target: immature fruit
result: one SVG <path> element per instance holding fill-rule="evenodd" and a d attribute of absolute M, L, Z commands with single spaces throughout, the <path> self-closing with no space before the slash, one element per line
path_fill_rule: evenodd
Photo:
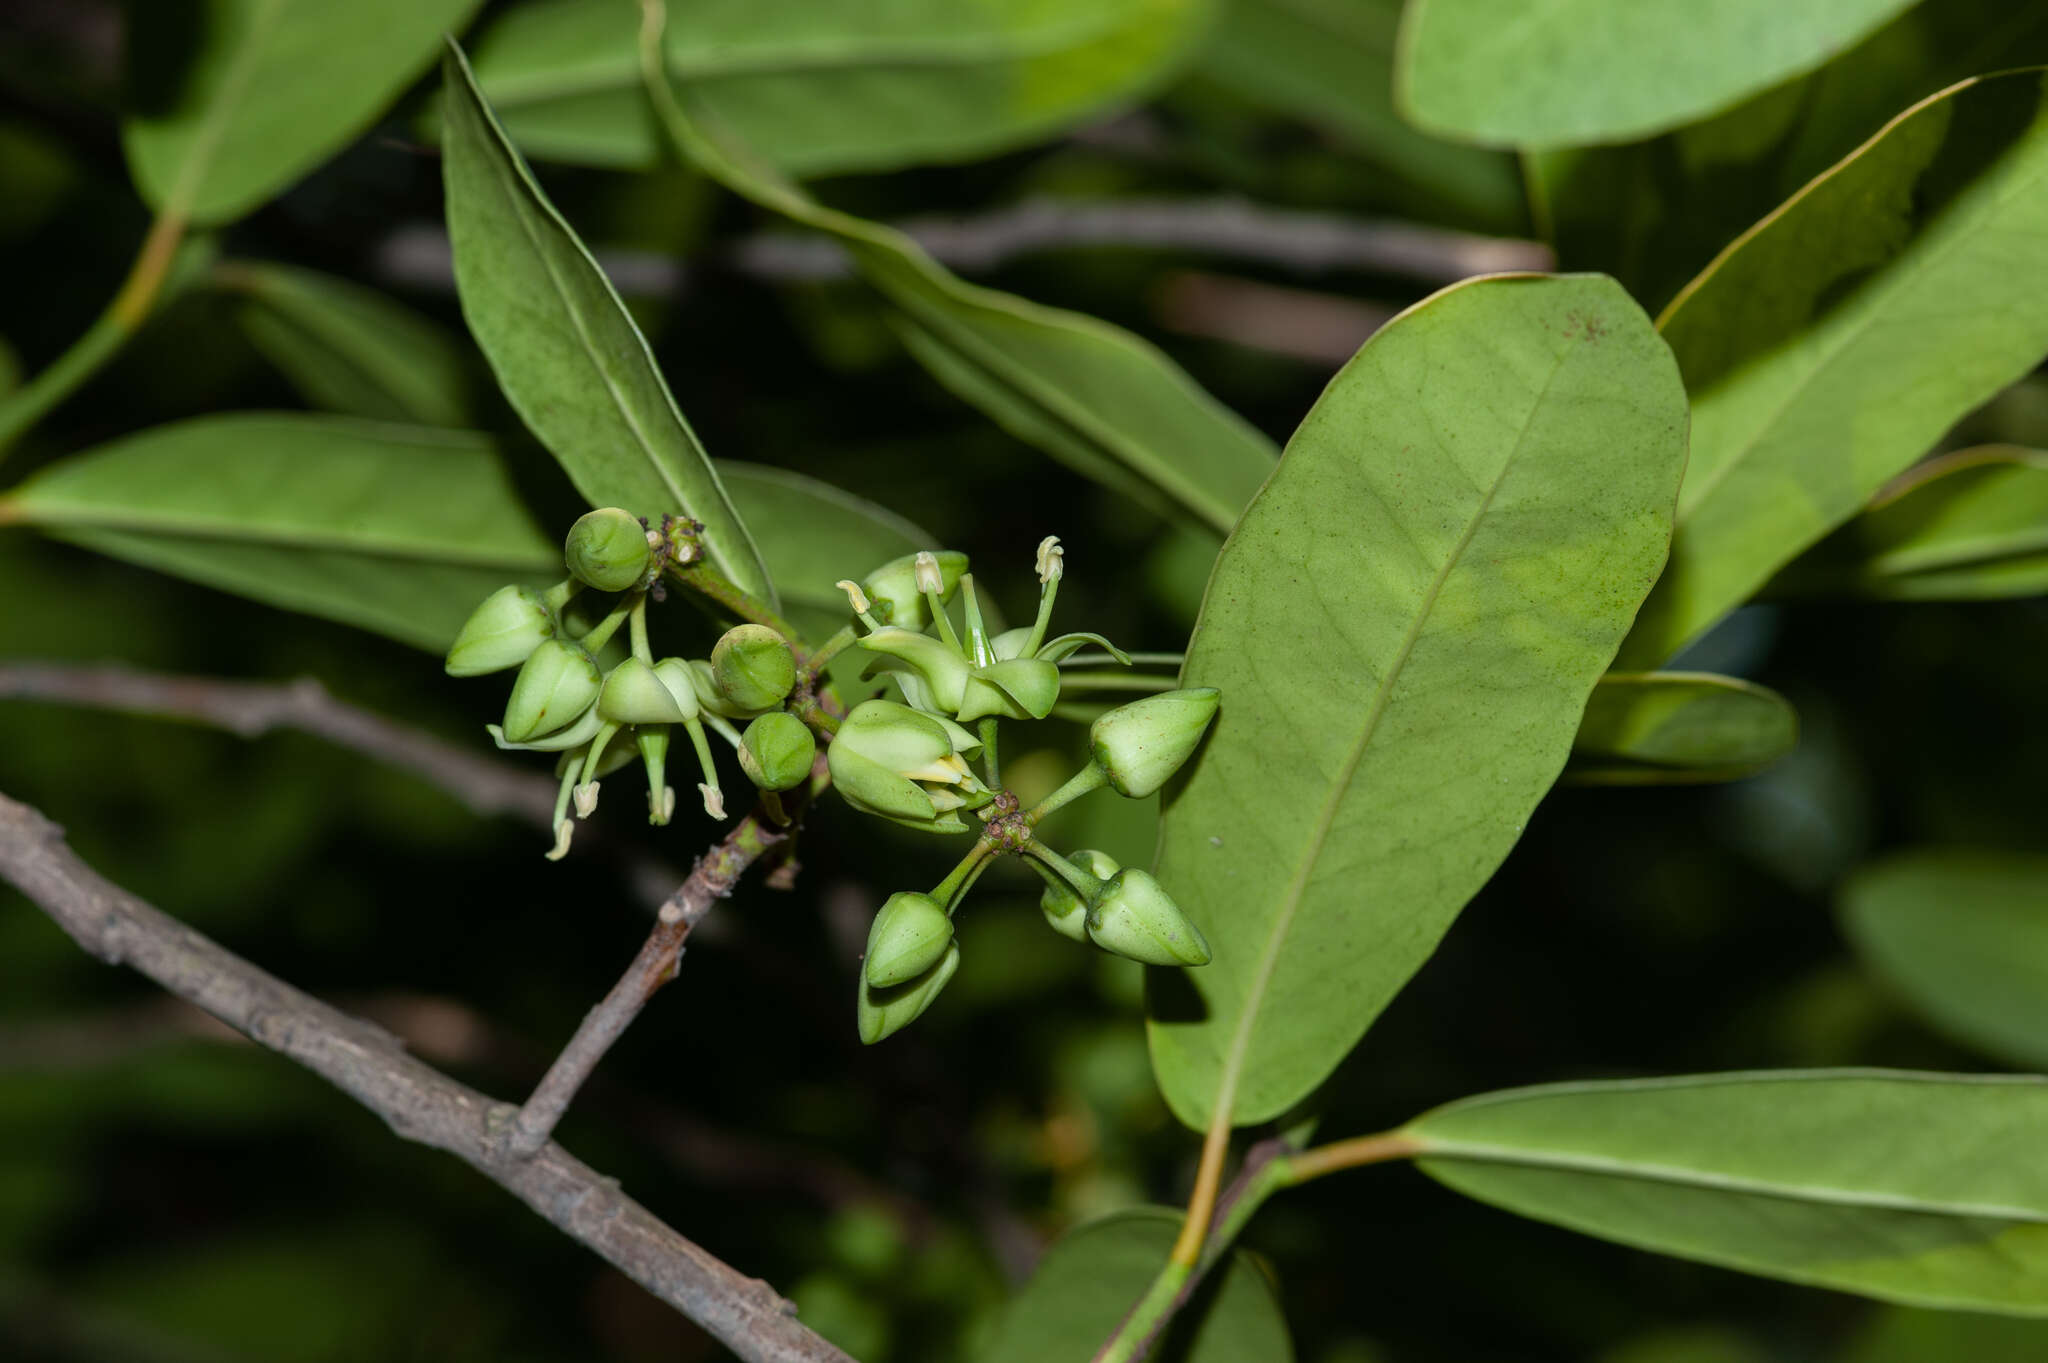
<path fill-rule="evenodd" d="M 538 646 L 523 664 L 513 685 L 502 724 L 505 739 L 520 744 L 562 729 L 583 715 L 597 698 L 604 680 L 594 659 L 579 643 L 561 639 L 548 639 Z"/>
<path fill-rule="evenodd" d="M 523 586 L 507 585 L 486 598 L 468 618 L 446 656 L 445 671 L 452 676 L 482 675 L 521 665 L 541 643 L 554 636 L 556 622 L 538 592 Z"/>
<path fill-rule="evenodd" d="M 1168 966 L 1200 966 L 1208 963 L 1212 956 L 1206 940 L 1148 872 L 1128 867 L 1112 876 L 1086 917 L 1088 935 L 1099 946 L 1114 953 L 1149 964 Z"/>
<path fill-rule="evenodd" d="M 1062 935 L 1078 942 L 1090 941 L 1087 927 L 1088 903 L 1055 872 L 1047 872 L 1047 882 L 1039 904 L 1049 926 Z M 1108 854 L 1092 849 L 1084 849 L 1068 854 L 1067 860 L 1085 872 L 1105 880 L 1115 875 L 1121 867 Z"/>
<path fill-rule="evenodd" d="M 710 661 L 714 682 L 721 696 L 741 713 L 753 713 L 779 706 L 794 687 L 796 673 L 794 656 L 785 640 L 773 629 L 752 623 L 739 625 L 722 636 L 715 647 Z"/>
<path fill-rule="evenodd" d="M 607 592 L 623 591 L 638 584 L 646 574 L 652 556 L 645 526 L 628 512 L 617 508 L 603 508 L 586 513 L 575 522 L 565 540 L 564 561 L 570 573 L 588 586 Z"/>
<path fill-rule="evenodd" d="M 796 788 L 809 778 L 816 754 L 815 737 L 803 722 L 785 711 L 774 711 L 754 719 L 743 734 L 738 756 L 743 769 L 751 781 L 761 790 L 780 791 Z"/>
<path fill-rule="evenodd" d="M 930 1006 L 958 969 L 960 954 L 958 944 L 949 944 L 940 959 L 922 974 L 907 982 L 884 989 L 877 989 L 861 979 L 857 1001 L 857 1027 L 863 1044 L 874 1044 L 913 1022 Z"/>
<path fill-rule="evenodd" d="M 1097 718 L 1090 730 L 1092 756 L 1114 789 L 1127 797 L 1142 798 L 1155 793 L 1191 756 L 1217 711 L 1220 694 L 1214 687 L 1166 692 L 1121 706 Z"/>
<path fill-rule="evenodd" d="M 943 908 L 927 894 L 900 891 L 890 897 L 873 920 L 867 944 L 864 973 L 867 984 L 879 990 L 906 983 L 935 965 L 951 945 L 953 934 L 952 921 Z"/>

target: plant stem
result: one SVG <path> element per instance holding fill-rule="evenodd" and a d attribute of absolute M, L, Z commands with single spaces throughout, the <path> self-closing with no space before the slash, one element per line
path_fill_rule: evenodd
<path fill-rule="evenodd" d="M 1151 693 L 1155 694 L 1175 689 L 1178 684 L 1178 678 L 1154 674 L 1136 674 L 1102 671 L 1063 672 L 1060 677 L 1062 693 L 1070 689 L 1085 691 L 1119 691 Z"/>
<path fill-rule="evenodd" d="M 1091 901 L 1100 893 L 1105 882 L 1077 867 L 1051 848 L 1034 838 L 1025 847 L 1023 854 L 1055 872 L 1085 901 Z"/>
<path fill-rule="evenodd" d="M 1117 1331 L 1095 1356 L 1093 1363 L 1129 1363 L 1142 1357 L 1179 1303 L 1191 1272 L 1190 1267 L 1170 1261 L 1156 1278 L 1146 1293 L 1133 1308 Z"/>
<path fill-rule="evenodd" d="M 0 404 L 0 456 L 21 435 L 98 371 L 146 321 L 163 291 L 187 227 L 183 213 L 167 209 L 155 218 L 121 287 L 99 318 L 61 355 L 32 380 Z"/>
<path fill-rule="evenodd" d="M 994 842 L 985 837 L 975 844 L 961 861 L 930 892 L 930 897 L 939 903 L 950 915 L 957 899 L 964 894 L 999 849 Z"/>
<path fill-rule="evenodd" d="M 629 600 L 622 601 L 602 620 L 577 641 L 593 655 L 608 642 L 619 626 L 633 614 L 642 599 L 642 593 L 634 593 Z"/>
<path fill-rule="evenodd" d="M 847 648 L 857 642 L 860 633 L 850 624 L 835 633 L 816 649 L 809 653 L 806 669 L 814 681 L 822 674 L 826 665 Z"/>
<path fill-rule="evenodd" d="M 794 626 L 765 602 L 734 583 L 706 560 L 700 559 L 685 565 L 671 565 L 668 571 L 673 578 L 687 588 L 744 620 L 773 629 L 790 645 L 800 670 L 811 666 L 811 656 L 802 644 L 800 634 Z"/>
<path fill-rule="evenodd" d="M 1044 818 L 1076 799 L 1102 786 L 1106 780 L 1106 774 L 1098 764 L 1091 760 L 1059 788 L 1024 814 L 1024 822 L 1033 827 Z"/>
<path fill-rule="evenodd" d="M 635 593 L 630 610 L 629 619 L 631 650 L 632 656 L 652 666 L 654 659 L 650 648 L 646 618 L 646 593 Z"/>
<path fill-rule="evenodd" d="M 1000 768 L 997 744 L 998 740 L 998 723 L 994 715 L 980 719 L 977 730 L 983 746 L 983 757 L 986 782 L 991 789 L 1001 789 Z"/>

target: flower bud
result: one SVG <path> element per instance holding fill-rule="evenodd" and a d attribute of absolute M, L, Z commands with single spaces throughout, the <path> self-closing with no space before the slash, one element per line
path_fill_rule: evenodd
<path fill-rule="evenodd" d="M 685 722 L 698 717 L 701 698 L 697 689 L 696 676 L 691 662 L 679 657 L 668 657 L 660 660 L 653 665 L 655 674 L 669 692 L 678 707 Z"/>
<path fill-rule="evenodd" d="M 1114 953 L 1149 964 L 1168 966 L 1199 966 L 1208 963 L 1212 955 L 1204 937 L 1147 871 L 1128 867 L 1112 876 L 1088 912 L 1086 926 L 1089 937 L 1099 946 Z"/>
<path fill-rule="evenodd" d="M 795 716 L 783 711 L 774 711 L 754 719 L 745 730 L 738 755 L 741 766 L 751 781 L 761 790 L 778 791 L 791 789 L 808 780 L 816 753 L 816 742 L 809 728 Z"/>
<path fill-rule="evenodd" d="M 452 676 L 484 675 L 522 664 L 540 644 L 555 635 L 555 623 L 540 594 L 525 586 L 507 585 L 486 598 L 468 618 L 446 656 L 445 671 Z"/>
<path fill-rule="evenodd" d="M 930 623 L 929 614 L 918 578 L 917 560 L 921 555 L 913 554 L 893 560 L 870 573 L 861 583 L 866 595 L 875 606 L 887 606 L 888 614 L 880 618 L 886 623 L 916 631 Z M 939 598 L 942 602 L 950 600 L 968 564 L 968 557 L 957 550 L 928 551 L 936 566 Z"/>
<path fill-rule="evenodd" d="M 564 559 L 569 572 L 582 583 L 602 591 L 617 592 L 637 585 L 647 573 L 651 555 L 647 528 L 635 517 L 620 508 L 603 508 L 586 513 L 574 523 L 565 541 Z"/>
<path fill-rule="evenodd" d="M 869 985 L 864 976 L 860 983 L 857 1006 L 857 1025 L 862 1044 L 874 1044 L 913 1022 L 930 1006 L 958 969 L 960 954 L 957 944 L 949 944 L 941 957 L 922 974 L 900 984 L 882 990 Z"/>
<path fill-rule="evenodd" d="M 597 712 L 604 722 L 619 725 L 652 725 L 681 723 L 688 717 L 654 667 L 638 658 L 629 657 L 614 667 L 606 677 L 597 702 Z"/>
<path fill-rule="evenodd" d="M 857 809 L 913 827 L 938 832 L 964 832 L 967 826 L 952 812 L 966 805 L 960 787 L 984 794 L 961 756 L 979 746 L 970 734 L 936 716 L 887 700 L 871 700 L 854 707 L 827 748 L 828 767 L 840 795 Z"/>
<path fill-rule="evenodd" d="M 603 678 L 594 659 L 578 642 L 560 639 L 549 639 L 540 644 L 523 664 L 513 684 L 502 725 L 506 739 L 519 744 L 558 731 L 580 717 L 598 697 Z"/>
<path fill-rule="evenodd" d="M 786 641 L 770 627 L 748 623 L 731 629 L 718 641 L 711 658 L 712 677 L 721 696 L 741 713 L 756 713 L 779 705 L 795 686 L 795 659 Z"/>
<path fill-rule="evenodd" d="M 952 919 L 934 899 L 922 893 L 900 892 L 891 896 L 874 918 L 867 944 L 864 973 L 868 986 L 883 990 L 910 981 L 935 965 L 951 945 L 953 933 Z"/>
<path fill-rule="evenodd" d="M 964 722 L 990 716 L 1017 719 L 1042 719 L 1051 713 L 1060 695 L 1060 673 L 1055 663 L 1034 658 L 1017 658 L 996 662 L 974 670 L 963 691 L 957 717 Z"/>
<path fill-rule="evenodd" d="M 1165 692 L 1118 707 L 1095 720 L 1090 731 L 1092 756 L 1112 787 L 1125 796 L 1139 799 L 1154 793 L 1183 765 L 1196 748 L 1218 708 L 1220 693 L 1213 687 Z"/>
<path fill-rule="evenodd" d="M 1078 942 L 1090 940 L 1086 924 L 1088 909 L 1086 901 L 1056 873 L 1046 872 L 1046 887 L 1041 896 L 1040 906 L 1049 926 L 1062 935 Z M 1120 867 L 1107 853 L 1091 849 L 1084 849 L 1068 854 L 1067 860 L 1085 872 L 1105 880 L 1115 875 Z"/>

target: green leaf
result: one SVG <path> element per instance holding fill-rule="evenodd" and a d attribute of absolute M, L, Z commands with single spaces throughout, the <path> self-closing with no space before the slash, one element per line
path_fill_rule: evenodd
<path fill-rule="evenodd" d="M 1664 560 L 1672 505 L 1685 455 L 1685 400 L 1671 356 L 1627 294 L 1605 276 L 1506 276 L 1455 285 L 1392 321 L 1334 378 L 1219 556 L 1183 670 L 1183 685 L 1220 687 L 1224 701 L 1206 750 L 1164 814 L 1159 877 L 1211 942 L 1215 961 L 1181 976 L 1153 974 L 1151 1038 L 1156 1073 L 1177 1115 L 1197 1127 L 1220 1105 L 1241 1125 L 1277 1116 L 1320 1083 L 1431 952 L 1467 899 L 1488 879 L 1563 766 L 1587 699 Z"/>
<path fill-rule="evenodd" d="M 1860 872 L 1843 891 L 1839 909 L 1844 932 L 1866 961 L 1947 1036 L 2033 1070 L 2048 1067 L 2048 857 L 1961 851 L 1918 851 L 1894 858 Z"/>
<path fill-rule="evenodd" d="M 1713 0 L 1562 0 L 1538 5 L 1523 0 L 1409 0 L 1398 58 L 1396 96 L 1419 127 L 1487 145 L 1534 148 L 1632 140 L 1689 123 L 1822 64 L 1913 4 L 1916 0 Z"/>
<path fill-rule="evenodd" d="M 1672 564 L 1622 651 L 1622 667 L 1652 668 L 1760 588 L 1778 568 L 1859 510 L 1876 490 L 1920 457 L 1955 421 L 2032 368 L 2048 350 L 2048 137 L 2041 72 L 2028 71 L 1969 82 L 1915 107 L 1731 246 L 1667 308 L 1659 326 L 1677 355 L 1693 400 L 1692 457 L 1680 498 Z"/>
<path fill-rule="evenodd" d="M 732 191 L 842 242 L 867 280 L 902 313 L 913 353 L 962 399 L 981 407 L 999 423 L 1087 475 L 1127 492 L 1146 484 L 1196 521 L 1227 530 L 1273 468 L 1271 444 L 1148 343 L 1103 321 L 965 283 L 948 273 L 902 233 L 823 206 L 736 143 L 692 90 L 672 91 L 664 84 L 652 90 L 658 115 L 682 154 Z"/>
<path fill-rule="evenodd" d="M 1594 688 L 1574 741 L 1566 778 L 1574 783 L 1606 785 L 1679 784 L 1726 781 L 1756 773 L 1788 754 L 1797 742 L 1797 714 L 1780 694 L 1752 682 L 1706 673 L 1607 673 Z"/>
<path fill-rule="evenodd" d="M 639 330 L 589 253 L 542 191 L 478 94 L 461 52 L 451 41 L 444 59 L 444 175 L 456 280 L 465 316 L 511 404 L 593 506 L 617 506 L 651 520 L 674 512 L 702 523 L 702 539 L 712 564 L 746 591 L 772 600 L 772 588 L 759 554 L 696 436 L 678 409 Z"/>
<path fill-rule="evenodd" d="M 1091 1358 L 1154 1279 L 1173 1246 L 1182 1217 L 1171 1209 L 1147 1207 L 1123 1211 L 1089 1222 L 1065 1235 L 1048 1251 L 1028 1283 L 1006 1308 L 986 1346 L 975 1355 L 975 1363 L 1063 1363 Z M 1247 1255 L 1234 1251 L 1226 1271 L 1217 1270 L 1175 1318 L 1170 1332 L 1150 1357 L 1164 1363 L 1290 1363 L 1295 1354 L 1272 1287 Z"/>
<path fill-rule="evenodd" d="M 1867 510 L 1782 573 L 1770 588 L 1774 594 L 1845 593 L 1891 600 L 1964 600 L 2048 594 L 2048 452 L 2009 446 L 1985 446 L 1958 451 L 1921 464 L 1886 488 Z"/>
<path fill-rule="evenodd" d="M 715 115 L 778 168 L 800 176 L 889 169 L 927 162 L 969 160 L 1047 138 L 1147 95 L 1175 71 L 1214 19 L 1214 0 L 902 0 L 883 6 L 792 0 L 766 6 L 741 0 L 693 0 L 666 35 L 666 58 L 672 78 L 687 83 Z M 546 0 L 512 9 L 475 43 L 475 71 L 482 89 L 515 141 L 533 157 L 619 167 L 648 167 L 659 161 L 660 140 L 648 121 L 636 46 L 639 12 L 631 0 Z"/>
<path fill-rule="evenodd" d="M 1217 31 L 1203 50 L 1198 70 L 1238 96 L 1328 130 L 1380 172 L 1414 187 L 1431 203 L 1475 226 L 1500 231 L 1526 231 L 1524 191 L 1520 173 L 1512 156 L 1447 142 L 1418 131 L 1395 110 L 1392 90 L 1395 38 L 1402 0 L 1229 0 Z"/>
<path fill-rule="evenodd" d="M 468 398 L 470 378 L 464 350 L 439 326 L 377 291 L 313 271 L 268 262 L 230 261 L 214 267 L 211 281 L 248 299 L 238 318 L 251 341 L 312 405 L 326 410 L 378 420 L 456 427 L 475 424 Z"/>
<path fill-rule="evenodd" d="M 885 562 L 923 550 L 943 547 L 925 531 L 890 510 L 814 478 L 774 467 L 720 460 L 717 467 L 745 521 L 758 529 L 757 542 L 787 604 L 829 613 L 837 625 L 851 618 L 846 595 L 834 585 L 840 579 L 859 579 Z"/>
<path fill-rule="evenodd" d="M 561 576 L 560 547 L 541 533 L 519 501 L 487 439 L 470 434 L 295 414 L 237 414 L 201 418 L 155 428 L 49 466 L 0 500 L 0 523 L 21 522 L 105 554 L 273 604 L 373 630 L 431 651 L 443 651 L 479 600 L 509 580 L 543 584 Z"/>
<path fill-rule="evenodd" d="M 2026 1319 L 1950 1311 L 1896 1308 L 1881 1313 L 1840 1358 L 1838 1363 L 1933 1363 L 1937 1360 L 1955 1360 L 1959 1363 L 2037 1363 L 2048 1351 L 2048 1325 Z"/>
<path fill-rule="evenodd" d="M 153 3 L 127 7 L 132 27 L 126 44 L 138 69 L 123 137 L 132 174 L 151 206 L 205 225 L 233 220 L 282 190 L 357 135 L 429 64 L 441 33 L 462 27 L 478 0 L 199 0 L 193 5 Z"/>
<path fill-rule="evenodd" d="M 1788 1071 L 1533 1087 L 1470 1098 L 1427 1113 L 1404 1130 L 1423 1145 L 1420 1168 L 1461 1193 L 1520 1214 L 1643 1249 L 1898 1302 L 2029 1315 L 2048 1314 L 2048 1177 L 2038 1153 L 2040 1131 L 2048 1121 L 2048 1081 L 2030 1077 L 1959 1076 L 1878 1071 Z"/>
<path fill-rule="evenodd" d="M 1524 155 L 1531 199 L 1562 259 L 1576 268 L 1613 272 L 1653 312 L 1661 309 L 1734 238 L 1879 131 L 1900 111 L 1972 75 L 2048 62 L 2048 9 L 2013 6 L 2009 0 L 1946 0 L 1915 6 L 1812 74 L 1774 87 L 1715 117 L 1642 143 Z"/>

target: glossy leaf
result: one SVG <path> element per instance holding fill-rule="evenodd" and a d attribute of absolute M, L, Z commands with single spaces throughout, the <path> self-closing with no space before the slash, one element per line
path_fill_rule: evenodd
<path fill-rule="evenodd" d="M 145 199 L 202 225 L 233 220 L 282 190 L 366 129 L 401 90 L 430 65 L 442 33 L 463 27 L 478 0 L 201 0 L 191 5 L 148 3 L 130 6 L 128 44 L 137 72 L 123 137 L 130 168 Z"/>
<path fill-rule="evenodd" d="M 1619 785 L 1700 783 L 1732 780 L 1758 772 L 1788 754 L 1797 742 L 1797 714 L 1782 695 L 1754 683 L 1707 673 L 1608 673 L 1594 688 L 1574 741 L 1566 778 L 1577 784 Z"/>
<path fill-rule="evenodd" d="M 311 270 L 268 262 L 232 261 L 214 267 L 213 282 L 248 299 L 238 318 L 251 341 L 314 407 L 372 419 L 454 427 L 474 424 L 468 400 L 470 377 L 462 348 L 439 326 L 377 291 Z"/>
<path fill-rule="evenodd" d="M 1545 224 L 1562 261 L 1574 268 L 1613 272 L 1653 312 L 1660 310 L 1732 240 L 1883 128 L 1898 112 L 1972 75 L 2048 62 L 2048 10 L 2014 7 L 2009 0 L 1946 0 L 1916 5 L 1819 70 L 1773 87 L 1714 117 L 1641 143 L 1524 154 L 1533 211 Z"/>
<path fill-rule="evenodd" d="M 1641 670 L 1658 664 L 1763 585 L 1778 568 L 1860 510 L 1873 493 L 1921 456 L 1960 417 L 2032 368 L 2048 350 L 2048 134 L 2041 72 L 2029 71 L 1972 81 L 1916 106 L 1738 241 L 1681 293 L 1659 322 L 1681 365 L 1693 403 L 1691 460 L 1680 499 L 1673 560 L 1622 652 L 1622 667 Z"/>
<path fill-rule="evenodd" d="M 1183 672 L 1183 685 L 1220 687 L 1224 704 L 1205 752 L 1165 813 L 1158 875 L 1213 946 L 1211 965 L 1152 981 L 1151 1044 L 1156 1073 L 1177 1115 L 1199 1127 L 1225 1091 L 1238 1124 L 1273 1118 L 1314 1089 L 1427 957 L 1466 901 L 1488 879 L 1563 766 L 1588 697 L 1663 562 L 1684 450 L 1685 400 L 1671 357 L 1627 294 L 1603 276 L 1478 279 L 1442 292 L 1388 324 L 1332 381 L 1219 556 Z"/>
<path fill-rule="evenodd" d="M 560 544 L 543 535 L 523 508 L 486 438 L 462 433 L 295 414 L 238 414 L 200 418 L 146 431 L 52 465 L 0 500 L 0 524 L 16 520 L 103 553 L 275 605 L 370 629 L 432 651 L 444 650 L 477 602 L 509 580 L 542 584 L 561 576 Z"/>
<path fill-rule="evenodd" d="M 1651 135 L 1698 119 L 1825 62 L 1913 4 L 1916 0 L 1713 0 L 1566 0 L 1538 5 L 1521 0 L 1409 0 L 1400 49 L 1396 88 L 1403 107 L 1419 127 L 1487 145 L 1534 148 L 1623 141 Z"/>
<path fill-rule="evenodd" d="M 1402 0 L 1228 0 L 1216 31 L 1203 50 L 1198 70 L 1225 88 L 1264 107 L 1296 117 L 1329 131 L 1379 171 L 1419 190 L 1422 207 L 1436 207 L 1473 225 L 1500 231 L 1525 231 L 1522 175 L 1511 156 L 1445 141 L 1417 130 L 1394 107 L 1392 82 L 1396 33 Z"/>
<path fill-rule="evenodd" d="M 1879 1315 L 1838 1358 L 1838 1363 L 1933 1363 L 1937 1360 L 1956 1360 L 1971 1363 L 2037 1363 L 2048 1351 L 2048 1324 L 2028 1319 L 1963 1312 L 1896 1307 Z"/>
<path fill-rule="evenodd" d="M 745 0 L 692 0 L 666 34 L 668 71 L 761 155 L 790 174 L 809 175 L 891 169 L 927 162 L 973 159 L 1037 141 L 1143 97 L 1172 74 L 1213 20 L 1214 0 L 985 0 L 971 4 L 929 0 L 850 6 L 827 0 L 785 0 L 769 6 Z M 636 48 L 639 13 L 632 0 L 547 0 L 514 8 L 475 44 L 476 78 L 514 140 L 534 157 L 607 166 L 649 167 L 659 160 L 660 142 L 647 117 Z"/>
<path fill-rule="evenodd" d="M 1091 1358 L 1154 1279 L 1173 1245 L 1182 1217 L 1177 1211 L 1144 1206 L 1088 1222 L 1062 1237 L 1045 1255 L 1031 1279 L 1005 1309 L 985 1347 L 974 1356 L 975 1363 L 1050 1363 Z M 1248 1256 L 1235 1251 L 1226 1270 L 1218 1269 L 1177 1316 L 1170 1332 L 1149 1357 L 1167 1363 L 1291 1363 L 1294 1353 L 1273 1289 Z"/>
<path fill-rule="evenodd" d="M 1866 511 L 1781 574 L 1772 591 L 1783 593 L 1845 593 L 1891 600 L 1953 600 L 2029 596 L 2048 593 L 2048 453 L 2004 445 L 1961 450 L 1924 463 L 1890 485 Z"/>
<path fill-rule="evenodd" d="M 673 512 L 702 523 L 702 539 L 711 562 L 741 587 L 761 597 L 773 594 L 762 560 L 694 433 L 675 403 L 643 337 L 588 251 L 546 197 L 476 91 L 461 53 L 451 42 L 444 61 L 445 123 L 443 165 L 456 279 L 465 316 L 509 401 L 593 506 L 618 506 L 651 520 Z"/>
<path fill-rule="evenodd" d="M 902 233 L 826 207 L 764 165 L 720 127 L 692 91 L 654 90 L 657 114 L 683 154 L 732 191 L 841 241 L 864 276 L 898 309 L 914 336 L 912 351 L 947 386 L 1015 433 L 1091 477 L 1129 492 L 1134 482 L 1148 485 L 1190 517 L 1219 529 L 1227 529 L 1273 467 L 1270 443 L 1148 343 L 1103 321 L 965 283 L 945 270 Z"/>
<path fill-rule="evenodd" d="M 1867 1071 L 1784 1071 L 1607 1083 L 1563 1084 L 1484 1095 L 1435 1110 L 1405 1128 L 1424 1147 L 1419 1166 L 1452 1189 L 1511 1211 L 1647 1250 L 1898 1302 L 2031 1315 L 2048 1314 L 2048 1175 L 2037 1155 L 2038 1134 L 2048 1117 L 2048 1080 Z"/>
<path fill-rule="evenodd" d="M 1947 1036 L 2029 1069 L 2048 1067 L 2048 857 L 1961 851 L 1918 851 L 1888 860 L 1855 876 L 1840 899 L 1842 927 L 1859 954 Z"/>
<path fill-rule="evenodd" d="M 858 579 L 884 562 L 923 550 L 942 547 L 926 532 L 890 510 L 814 478 L 774 467 L 720 460 L 717 466 L 736 506 L 756 533 L 759 548 L 781 590 L 786 608 L 802 607 L 832 618 L 834 627 L 850 618 L 846 595 L 833 584 L 844 578 Z"/>

